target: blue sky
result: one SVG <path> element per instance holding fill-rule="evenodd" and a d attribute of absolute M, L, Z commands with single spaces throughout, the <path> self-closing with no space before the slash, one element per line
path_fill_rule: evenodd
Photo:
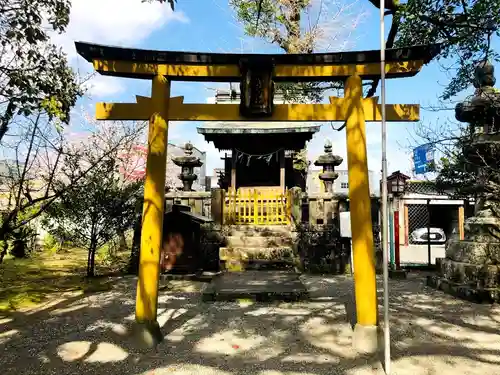
<path fill-rule="evenodd" d="M 78 40 L 100 43 L 161 50 L 246 53 L 255 52 L 280 52 L 277 48 L 257 39 L 245 37 L 242 28 L 236 21 L 225 0 L 179 0 L 176 11 L 172 13 L 167 5 L 145 4 L 138 0 L 105 0 L 106 8 L 102 9 L 102 0 L 74 0 L 70 26 L 67 33 L 57 39 L 70 55 L 73 66 L 82 72 L 90 72 L 91 65 L 75 55 L 73 41 Z M 453 118 L 453 111 L 428 111 L 424 108 L 437 104 L 438 98 L 449 79 L 438 63 L 433 62 L 424 68 L 416 77 L 387 81 L 387 103 L 409 104 L 413 103 L 422 105 L 421 121 L 433 125 Z M 150 83 L 145 81 L 99 77 L 91 80 L 89 96 L 81 100 L 79 108 L 83 107 L 93 116 L 95 101 L 122 102 L 134 101 L 135 94 L 150 95 Z M 366 1 L 358 0 L 340 22 L 345 27 L 355 15 L 363 14 L 356 19 L 357 27 L 349 35 L 348 48 L 352 50 L 379 49 L 379 12 Z M 409 146 L 416 146 L 414 127 L 419 124 L 403 123 L 388 123 L 388 155 L 389 173 L 397 169 L 409 173 L 411 169 Z M 169 130 L 169 140 L 175 143 L 192 142 L 200 149 L 207 151 L 207 173 L 222 165 L 219 156 L 213 145 L 206 143 L 196 130 L 201 123 L 172 123 Z M 345 131 L 333 131 L 329 123 L 324 123 L 321 130 L 308 145 L 309 156 L 312 160 L 321 153 L 325 137 L 331 139 L 335 152 L 345 158 Z M 221 84 L 174 82 L 172 88 L 172 96 L 184 95 L 186 102 L 206 102 L 208 97 L 213 96 L 215 87 L 228 87 Z M 378 173 L 381 169 L 380 138 L 380 123 L 367 123 L 367 138 L 370 169 Z"/>

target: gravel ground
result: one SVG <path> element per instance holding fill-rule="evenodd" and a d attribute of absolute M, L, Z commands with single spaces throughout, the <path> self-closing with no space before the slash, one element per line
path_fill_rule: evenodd
<path fill-rule="evenodd" d="M 135 289 L 135 280 L 131 278 L 117 280 L 114 290 L 84 298 L 74 296 L 31 314 L 19 313 L 0 319 L 0 358 L 2 374 L 93 374 L 154 374 L 203 375 L 220 374 L 285 375 L 341 374 L 350 375 L 383 374 L 378 357 L 359 357 L 351 348 L 352 282 L 348 277 L 306 277 L 302 280 L 311 292 L 311 302 L 264 304 L 241 301 L 237 303 L 202 303 L 198 292 L 200 285 L 190 282 L 171 282 L 170 287 L 161 292 L 159 318 L 166 339 L 154 352 L 137 349 L 127 334 L 128 327 L 133 320 Z M 500 310 L 499 306 L 477 305 L 458 300 L 423 286 L 423 274 L 404 281 L 391 281 L 392 373 L 397 375 L 500 374 Z"/>

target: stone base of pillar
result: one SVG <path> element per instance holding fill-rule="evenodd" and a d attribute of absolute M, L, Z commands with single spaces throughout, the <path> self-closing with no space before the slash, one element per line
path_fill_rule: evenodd
<path fill-rule="evenodd" d="M 475 264 L 455 261 L 451 259 L 443 258 L 436 258 L 437 275 L 428 276 L 427 281 L 427 285 L 438 290 L 462 299 L 477 303 L 491 303 L 500 302 L 500 285 L 498 280 L 500 280 L 500 270 L 497 265 Z"/>
<path fill-rule="evenodd" d="M 163 340 L 163 336 L 158 321 L 153 322 L 134 322 L 130 330 L 132 338 L 137 346 L 144 349 L 153 349 Z"/>
<path fill-rule="evenodd" d="M 405 270 L 399 269 L 401 270 L 394 269 L 393 270 L 389 270 L 389 278 L 399 280 L 408 278 L 407 277 L 407 271 Z"/>
<path fill-rule="evenodd" d="M 500 301 L 500 269 L 498 265 L 500 261 L 500 242 L 497 235 L 500 224 L 500 219 L 491 216 L 487 209 L 479 212 L 476 216 L 469 218 L 465 223 L 465 240 L 450 240 L 446 249 L 446 258 L 436 258 L 436 268 L 437 274 L 428 277 L 427 284 L 432 287 L 460 298 L 478 303 L 492 303 Z"/>
<path fill-rule="evenodd" d="M 379 328 L 376 326 L 367 326 L 356 324 L 353 333 L 352 343 L 353 347 L 358 353 L 369 354 L 373 354 L 377 352 L 379 347 Z"/>

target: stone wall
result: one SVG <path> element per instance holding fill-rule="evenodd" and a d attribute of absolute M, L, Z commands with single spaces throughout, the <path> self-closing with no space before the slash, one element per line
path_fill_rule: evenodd
<path fill-rule="evenodd" d="M 192 211 L 197 214 L 209 217 L 211 216 L 211 192 L 198 191 L 190 192 L 178 191 L 176 192 L 170 192 L 165 195 L 165 212 L 169 212 L 171 210 L 173 203 L 179 203 L 185 205 L 190 206 Z"/>

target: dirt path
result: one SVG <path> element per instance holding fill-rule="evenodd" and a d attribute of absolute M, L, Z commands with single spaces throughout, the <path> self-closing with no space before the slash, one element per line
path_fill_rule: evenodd
<path fill-rule="evenodd" d="M 254 375 L 335 374 L 383 374 L 378 359 L 361 357 L 352 351 L 350 339 L 351 331 L 346 312 L 352 312 L 352 283 L 347 277 L 302 277 L 314 300 L 306 303 L 254 304 L 248 301 L 237 303 L 202 303 L 198 292 L 199 284 L 179 283 L 163 290 L 160 300 L 159 320 L 166 339 L 154 352 L 143 352 L 135 347 L 127 335 L 127 330 L 134 317 L 135 279 L 127 278 L 118 281 L 112 291 L 86 297 L 75 296 L 46 309 L 32 314 L 28 325 L 21 313 L 11 316 L 13 320 L 0 322 L 0 352 L 3 374 L 110 374 L 183 374 L 250 374 Z M 461 301 L 424 287 L 421 278 L 414 277 L 406 281 L 391 281 L 391 329 L 393 340 L 393 375 L 500 374 L 500 310 L 498 306 L 476 305 Z"/>

